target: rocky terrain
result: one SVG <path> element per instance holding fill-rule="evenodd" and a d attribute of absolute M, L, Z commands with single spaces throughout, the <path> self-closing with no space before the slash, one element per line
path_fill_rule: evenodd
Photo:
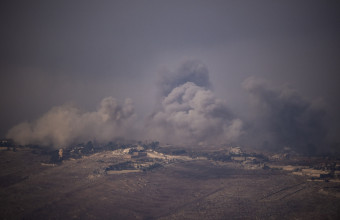
<path fill-rule="evenodd" d="M 288 156 L 284 154 L 274 155 L 264 155 L 244 152 L 239 148 L 229 148 L 225 147 L 203 150 L 191 150 L 172 147 L 149 147 L 136 144 L 121 147 L 94 149 L 80 151 L 75 147 L 59 152 L 56 157 L 54 152 L 45 152 L 41 148 L 27 147 L 19 147 L 0 151 L 1 170 L 0 175 L 0 215 L 2 219 L 340 219 L 340 183 L 337 175 L 339 162 L 335 159 Z"/>

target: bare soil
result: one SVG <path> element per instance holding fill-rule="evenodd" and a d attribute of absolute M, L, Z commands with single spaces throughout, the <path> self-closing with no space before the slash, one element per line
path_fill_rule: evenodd
<path fill-rule="evenodd" d="M 45 166 L 41 164 L 49 159 L 47 155 L 35 154 L 28 149 L 21 149 L 16 152 L 8 151 L 0 151 L 0 219 L 340 219 L 340 202 L 339 193 L 340 183 L 308 181 L 306 177 L 298 176 L 279 170 L 268 170 L 260 169 L 250 170 L 244 169 L 236 163 L 230 162 L 219 162 L 203 159 L 179 160 L 154 169 L 150 171 L 110 174 L 103 172 L 108 165 L 122 162 L 128 159 L 112 156 L 111 151 L 71 160 L 64 161 L 60 164 L 55 166 Z"/>

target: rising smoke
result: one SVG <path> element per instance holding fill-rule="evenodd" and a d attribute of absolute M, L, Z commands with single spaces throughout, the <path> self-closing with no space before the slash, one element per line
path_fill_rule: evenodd
<path fill-rule="evenodd" d="M 242 133 L 242 121 L 234 116 L 223 101 L 216 98 L 211 90 L 209 89 L 211 84 L 209 78 L 208 71 L 204 64 L 198 61 L 186 61 L 179 67 L 175 73 L 167 73 L 162 79 L 160 86 L 163 95 L 160 101 L 161 105 L 151 116 L 148 121 L 149 136 L 170 143 L 184 144 L 213 143 L 223 143 L 235 141 Z"/>
<path fill-rule="evenodd" d="M 130 134 L 130 139 L 133 135 L 132 125 L 135 119 L 134 108 L 131 100 L 127 99 L 122 105 L 118 103 L 118 101 L 111 97 L 107 97 L 102 100 L 97 111 L 91 112 L 83 112 L 75 106 L 69 105 L 58 106 L 53 108 L 37 120 L 32 122 L 25 122 L 18 125 L 9 130 L 7 137 L 13 139 L 19 144 L 36 144 L 46 146 L 63 147 L 73 143 L 84 142 L 91 140 L 95 140 L 103 142 L 112 140 L 116 138 L 124 137 L 128 134 Z"/>
<path fill-rule="evenodd" d="M 304 98 L 295 90 L 287 87 L 280 88 L 276 88 L 264 80 L 258 78 L 250 77 L 243 82 L 242 86 L 249 94 L 251 101 L 253 114 L 251 120 L 248 121 L 249 126 L 247 130 L 247 139 L 252 140 L 252 144 L 258 144 L 278 150 L 284 147 L 289 147 L 299 152 L 308 154 L 321 153 L 326 143 L 327 131 L 325 124 L 325 120 L 326 112 L 321 102 L 316 100 L 311 101 Z"/>
<path fill-rule="evenodd" d="M 166 71 L 161 75 L 161 79 L 158 85 L 160 89 L 161 96 L 164 97 L 168 95 L 173 89 L 186 83 L 187 82 L 191 82 L 198 86 L 205 88 L 210 88 L 211 84 L 209 78 L 209 72 L 205 65 L 201 62 L 197 60 L 187 60 L 182 62 L 178 69 L 174 72 L 170 72 Z"/>
<path fill-rule="evenodd" d="M 110 97 L 103 99 L 98 110 L 94 112 L 82 112 L 76 107 L 69 105 L 65 105 L 53 108 L 40 118 L 33 122 L 24 122 L 12 128 L 8 133 L 7 137 L 13 139 L 20 144 L 36 144 L 48 146 L 65 146 L 72 143 L 89 141 L 95 139 L 98 141 L 108 141 L 120 137 L 128 139 L 134 138 L 136 133 L 141 137 L 145 139 L 152 139 L 170 143 L 185 144 L 212 143 L 218 144 L 222 143 L 235 141 L 242 133 L 242 121 L 234 116 L 223 101 L 216 98 L 211 90 L 208 71 L 204 64 L 198 61 L 187 61 L 182 63 L 176 72 L 164 75 L 159 86 L 161 91 L 160 94 L 159 106 L 147 120 L 146 129 L 136 129 L 134 109 L 131 101 L 127 100 L 122 106 L 116 100 Z"/>
<path fill-rule="evenodd" d="M 80 142 L 84 142 L 95 139 L 100 142 L 106 142 L 119 138 L 132 139 L 136 138 L 145 139 L 151 139 L 173 144 L 215 144 L 240 143 L 251 147 L 256 146 L 274 150 L 278 150 L 289 147 L 299 152 L 311 154 L 323 152 L 326 144 L 328 131 L 325 125 L 326 110 L 320 102 L 307 100 L 300 95 L 297 91 L 287 87 L 278 88 L 263 80 L 252 77 L 247 78 L 241 85 L 249 95 L 250 99 L 249 111 L 251 116 L 241 118 L 230 111 L 225 102 L 217 98 L 212 91 L 208 70 L 201 61 L 184 61 L 175 72 L 165 72 L 160 80 L 159 87 L 158 105 L 153 112 L 147 119 L 143 128 L 137 128 L 137 121 L 132 101 L 128 99 L 122 105 L 112 97 L 103 99 L 97 111 L 91 112 L 84 112 L 72 105 L 65 105 L 53 108 L 41 117 L 35 121 L 22 123 L 9 130 L 7 137 L 13 139 L 20 144 L 35 144 L 58 147 Z"/>

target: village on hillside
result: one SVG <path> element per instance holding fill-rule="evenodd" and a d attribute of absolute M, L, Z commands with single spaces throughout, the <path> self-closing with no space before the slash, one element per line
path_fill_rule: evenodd
<path fill-rule="evenodd" d="M 335 158 L 312 157 L 302 156 L 293 151 L 289 148 L 285 148 L 281 153 L 258 153 L 248 152 L 237 146 L 226 146 L 213 150 L 200 150 L 196 151 L 170 145 L 161 146 L 158 142 L 142 142 L 125 144 L 121 143 L 95 144 L 91 142 L 84 144 L 79 144 L 56 150 L 47 150 L 38 146 L 16 146 L 13 141 L 3 138 L 0 142 L 0 151 L 16 151 L 25 148 L 29 148 L 34 152 L 44 153 L 50 155 L 50 160 L 41 162 L 41 166 L 56 166 L 64 161 L 78 159 L 83 157 L 96 158 L 104 163 L 108 165 L 100 172 L 107 175 L 124 173 L 145 171 L 168 165 L 177 161 L 204 160 L 216 161 L 218 163 L 232 163 L 244 169 L 266 169 L 281 170 L 292 175 L 306 176 L 311 181 L 325 181 L 340 182 L 340 160 Z M 116 158 L 118 162 L 113 164 L 111 158 Z"/>

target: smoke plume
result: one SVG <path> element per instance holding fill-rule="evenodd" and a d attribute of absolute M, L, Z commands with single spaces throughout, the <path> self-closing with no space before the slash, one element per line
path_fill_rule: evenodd
<path fill-rule="evenodd" d="M 210 84 L 207 68 L 200 61 L 185 61 L 176 72 L 169 76 L 164 77 L 160 86 L 162 91 L 161 105 L 150 117 L 148 123 L 148 127 L 151 137 L 156 138 L 169 143 L 193 144 L 202 143 L 222 143 L 235 141 L 242 134 L 242 121 L 234 116 L 223 101 L 216 98 L 211 90 L 209 90 Z"/>
<path fill-rule="evenodd" d="M 153 112 L 147 119 L 143 128 L 137 128 L 139 123 L 136 118 L 132 101 L 128 99 L 122 105 L 112 97 L 103 98 L 97 111 L 91 112 L 84 112 L 72 105 L 56 106 L 35 121 L 22 123 L 9 130 L 7 137 L 13 139 L 20 144 L 36 144 L 55 147 L 64 146 L 74 143 L 95 140 L 102 142 L 110 141 L 118 138 L 135 139 L 133 138 L 151 139 L 174 144 L 215 144 L 240 143 L 249 146 L 265 146 L 274 150 L 279 150 L 285 147 L 289 147 L 299 152 L 312 154 L 322 152 L 326 142 L 328 131 L 325 125 L 326 112 L 324 106 L 317 101 L 304 98 L 297 91 L 287 87 L 278 88 L 263 80 L 252 77 L 247 78 L 241 85 L 250 96 L 249 112 L 253 115 L 246 118 L 241 119 L 231 112 L 226 103 L 215 96 L 211 88 L 208 70 L 204 64 L 198 61 L 184 61 L 175 72 L 165 72 L 159 84 L 160 93 L 158 105 Z"/>
<path fill-rule="evenodd" d="M 206 88 L 210 88 L 211 84 L 209 78 L 209 74 L 208 70 L 205 65 L 201 62 L 197 60 L 187 60 L 182 62 L 177 71 L 173 72 L 164 72 L 160 81 L 159 86 L 161 90 L 161 94 L 163 97 L 168 95 L 173 89 L 188 82 L 191 82 L 198 86 Z"/>
<path fill-rule="evenodd" d="M 198 61 L 186 61 L 173 73 L 166 73 L 163 77 L 160 84 L 160 95 L 159 106 L 147 120 L 146 130 L 138 128 L 135 118 L 134 109 L 131 100 L 127 100 L 122 106 L 115 99 L 110 97 L 103 99 L 97 111 L 93 112 L 83 112 L 77 108 L 71 105 L 66 105 L 55 107 L 35 121 L 22 123 L 9 130 L 7 137 L 13 139 L 18 143 L 23 145 L 28 144 L 37 144 L 47 146 L 63 146 L 78 142 L 82 142 L 95 139 L 98 141 L 109 141 L 121 137 L 128 139 L 137 138 L 146 138 L 180 144 L 196 143 L 222 143 L 234 141 L 242 134 L 242 121 L 234 116 L 223 101 L 216 98 L 211 90 L 208 71 L 204 64 Z"/>
<path fill-rule="evenodd" d="M 79 142 L 83 142 L 95 139 L 98 141 L 108 141 L 120 137 L 124 137 L 128 132 L 131 138 L 132 133 L 131 128 L 135 117 L 133 104 L 131 100 L 127 99 L 124 104 L 120 105 L 117 100 L 111 97 L 107 97 L 102 100 L 97 111 L 91 112 L 83 112 L 75 106 L 69 105 L 58 106 L 53 108 L 37 120 L 32 122 L 25 122 L 18 125 L 9 130 L 7 137 L 13 139 L 19 144 L 34 144 L 57 147 L 62 146 L 66 146 L 73 143 Z"/>
<path fill-rule="evenodd" d="M 253 138 L 253 143 L 258 142 L 276 149 L 280 149 L 284 147 L 290 147 L 301 153 L 309 153 L 311 154 L 321 152 L 326 140 L 327 132 L 325 125 L 325 116 L 326 112 L 320 102 L 316 101 L 310 101 L 304 98 L 296 91 L 290 88 L 274 88 L 266 81 L 253 77 L 249 77 L 242 84 L 243 88 L 249 93 L 254 114 L 252 119 L 249 123 L 250 125 L 247 130 L 249 138 Z"/>

